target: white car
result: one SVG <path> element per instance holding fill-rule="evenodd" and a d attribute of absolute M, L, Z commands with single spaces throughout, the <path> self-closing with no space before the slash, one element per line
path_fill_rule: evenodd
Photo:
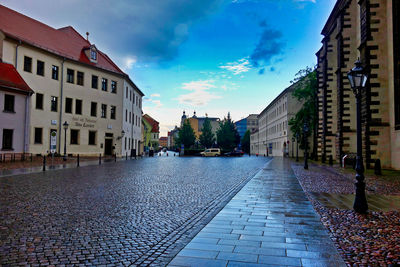
<path fill-rule="evenodd" d="M 207 149 L 199 154 L 201 154 L 201 156 L 208 157 L 217 157 L 221 155 L 221 152 L 219 148 L 209 148 L 211 149 Z"/>

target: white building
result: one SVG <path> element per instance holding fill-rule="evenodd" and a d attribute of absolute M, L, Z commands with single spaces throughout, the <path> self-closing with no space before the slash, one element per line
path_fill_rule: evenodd
<path fill-rule="evenodd" d="M 141 103 L 143 94 L 123 71 L 104 53 L 84 38 L 71 27 L 56 29 L 0 5 L 0 58 L 4 62 L 14 65 L 18 72 L 35 93 L 31 98 L 29 119 L 30 125 L 28 134 L 29 144 L 28 151 L 37 154 L 47 154 L 50 150 L 50 134 L 57 134 L 56 152 L 63 155 L 66 140 L 66 154 L 99 155 L 124 154 L 131 149 L 138 149 L 141 136 Z M 64 127 L 63 124 L 68 124 L 68 128 Z"/>

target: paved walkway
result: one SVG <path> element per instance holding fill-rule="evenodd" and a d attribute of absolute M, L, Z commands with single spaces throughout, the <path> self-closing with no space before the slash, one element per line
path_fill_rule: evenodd
<path fill-rule="evenodd" d="M 171 261 L 169 266 L 322 266 L 346 266 L 329 237 L 327 231 L 320 221 L 319 215 L 314 211 L 312 206 L 306 197 L 291 169 L 289 161 L 277 158 L 272 160 L 217 214 L 177 256 Z"/>

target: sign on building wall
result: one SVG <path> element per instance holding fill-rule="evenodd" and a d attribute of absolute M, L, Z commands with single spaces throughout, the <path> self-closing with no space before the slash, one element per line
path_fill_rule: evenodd
<path fill-rule="evenodd" d="M 56 152 L 57 138 L 57 132 L 55 131 L 51 131 L 50 140 L 50 153 L 54 153 Z"/>

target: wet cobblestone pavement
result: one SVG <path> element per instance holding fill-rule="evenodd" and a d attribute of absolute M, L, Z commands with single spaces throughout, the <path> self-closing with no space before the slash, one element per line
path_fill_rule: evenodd
<path fill-rule="evenodd" d="M 242 187 L 268 160 L 264 158 L 249 157 L 235 158 L 191 158 L 157 157 L 93 166 L 0 178 L 0 265 L 69 265 L 73 264 L 94 265 L 165 265 Z"/>

